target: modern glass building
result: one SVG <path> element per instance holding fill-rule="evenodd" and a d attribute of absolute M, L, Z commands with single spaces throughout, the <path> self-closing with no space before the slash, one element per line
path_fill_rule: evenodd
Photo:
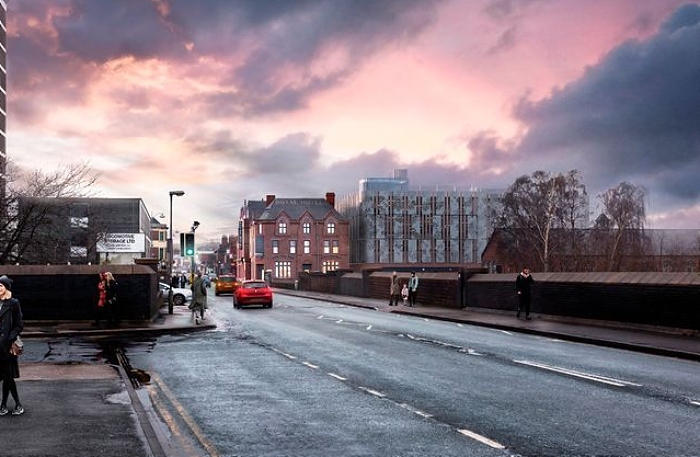
<path fill-rule="evenodd" d="M 503 190 L 493 189 L 440 189 L 438 185 L 430 190 L 410 188 L 407 170 L 395 170 L 393 178 L 366 178 L 360 181 L 359 193 L 341 199 L 337 208 L 350 222 L 350 262 L 354 265 L 383 265 L 400 266 L 421 265 L 442 266 L 480 263 L 481 254 L 492 232 L 492 217 L 498 210 Z"/>

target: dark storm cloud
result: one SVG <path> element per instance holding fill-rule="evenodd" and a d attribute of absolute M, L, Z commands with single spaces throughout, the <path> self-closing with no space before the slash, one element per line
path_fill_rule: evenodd
<path fill-rule="evenodd" d="M 521 100 L 514 113 L 529 129 L 513 158 L 515 168 L 525 173 L 538 169 L 561 171 L 575 168 L 583 171 L 592 187 L 607 188 L 625 179 L 643 186 L 656 195 L 667 194 L 680 199 L 696 199 L 700 194 L 697 178 L 700 173 L 700 15 L 700 5 L 684 5 L 675 11 L 661 27 L 656 35 L 645 41 L 628 41 L 604 56 L 598 64 L 589 68 L 580 79 L 554 91 L 548 98 L 539 101 Z"/>
<path fill-rule="evenodd" d="M 434 18 L 436 4 L 443 0 L 308 0 L 304 1 L 214 0 L 199 2 L 188 0 L 130 0 L 108 1 L 78 0 L 36 0 L 31 2 L 11 2 L 9 15 L 14 31 L 10 39 L 13 50 L 14 72 L 23 76 L 12 81 L 19 89 L 34 81 L 33 91 L 51 93 L 60 98 L 64 92 L 60 80 L 70 79 L 78 90 L 86 87 L 94 68 L 110 60 L 125 57 L 140 59 L 157 58 L 181 65 L 196 65 L 197 59 L 205 57 L 226 63 L 232 67 L 227 78 L 221 81 L 221 85 L 236 85 L 235 93 L 222 92 L 221 113 L 259 114 L 290 111 L 305 106 L 310 95 L 334 86 L 360 67 L 364 61 L 386 46 L 415 38 Z M 318 70 L 313 67 L 328 52 L 338 52 L 345 57 L 330 69 Z M 42 37 L 25 27 L 23 21 L 30 18 L 37 19 L 55 31 Z M 53 75 L 54 78 L 31 78 L 33 74 Z"/>

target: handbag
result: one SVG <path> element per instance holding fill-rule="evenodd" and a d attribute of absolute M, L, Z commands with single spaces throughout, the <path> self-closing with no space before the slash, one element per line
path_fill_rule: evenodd
<path fill-rule="evenodd" d="M 10 353 L 14 356 L 18 356 L 23 354 L 24 344 L 20 336 L 17 336 L 16 340 L 12 343 L 12 345 L 10 349 Z"/>

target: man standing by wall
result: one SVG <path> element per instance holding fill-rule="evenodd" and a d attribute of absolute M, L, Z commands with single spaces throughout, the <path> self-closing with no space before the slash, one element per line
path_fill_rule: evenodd
<path fill-rule="evenodd" d="M 389 306 L 398 306 L 400 298 L 400 291 L 401 293 L 400 285 L 398 277 L 397 272 L 393 272 L 391 277 L 390 290 L 390 295 Z"/>
<path fill-rule="evenodd" d="M 516 278 L 516 292 L 518 296 L 518 307 L 516 317 L 520 318 L 521 311 L 524 311 L 526 320 L 530 320 L 531 286 L 534 282 L 534 280 L 530 274 L 530 271 L 528 267 L 524 267 L 522 271 Z"/>
<path fill-rule="evenodd" d="M 408 300 L 411 307 L 415 306 L 418 286 L 419 282 L 418 278 L 415 272 L 411 272 L 411 276 L 408 285 L 409 292 L 409 296 Z"/>

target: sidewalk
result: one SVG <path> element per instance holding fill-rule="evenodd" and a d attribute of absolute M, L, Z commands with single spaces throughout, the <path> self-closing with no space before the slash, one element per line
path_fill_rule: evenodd
<path fill-rule="evenodd" d="M 124 367 L 102 363 L 85 363 L 69 361 L 64 363 L 42 362 L 43 354 L 32 354 L 32 346 L 39 347 L 38 339 L 82 338 L 99 340 L 109 338 L 126 339 L 211 329 L 216 327 L 215 323 L 205 320 L 198 326 L 192 321 L 190 309 L 175 306 L 172 315 L 167 314 L 167 307 L 162 308 L 160 317 L 154 322 L 124 322 L 117 328 L 94 328 L 89 321 L 65 322 L 26 322 L 22 335 L 25 340 L 25 354 L 20 357 L 20 378 L 16 381 L 25 412 L 22 416 L 0 416 L 0 457 L 32 457 L 41 456 L 64 457 L 93 457 L 98 455 L 108 457 L 185 457 L 185 452 L 169 447 L 170 440 L 161 427 L 154 426 L 149 417 L 154 414 L 149 405 L 142 403 Z M 10 410 L 15 406 L 11 398 L 7 403 Z"/>
<path fill-rule="evenodd" d="M 60 364 L 43 362 L 27 353 L 20 362 L 21 377 L 18 381 L 18 388 L 26 411 L 24 415 L 0 417 L 0 456 L 26 457 L 44 455 L 58 457 L 128 456 L 139 457 L 183 457 L 188 454 L 170 446 L 167 432 L 151 423 L 152 409 L 142 403 L 130 381 L 124 367 L 93 363 L 76 363 Z M 284 300 L 283 295 L 293 295 L 398 314 L 403 314 L 539 335 L 660 355 L 700 361 L 700 336 L 695 332 L 684 332 L 662 328 L 640 328 L 622 324 L 585 321 L 534 315 L 530 321 L 516 319 L 513 313 L 502 313 L 486 310 L 437 308 L 424 305 L 389 307 L 384 300 L 279 289 L 275 291 L 278 304 Z M 187 307 L 175 307 L 173 315 L 167 314 L 167 306 L 155 322 L 124 322 L 117 328 L 95 328 L 88 322 L 27 322 L 23 336 L 30 346 L 33 338 L 117 338 L 143 337 L 216 328 L 209 320 L 196 326 Z"/>

